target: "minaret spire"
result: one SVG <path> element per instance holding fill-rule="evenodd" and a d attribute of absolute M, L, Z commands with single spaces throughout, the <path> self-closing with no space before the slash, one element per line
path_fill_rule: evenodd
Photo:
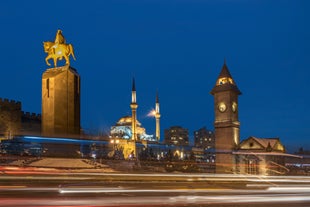
<path fill-rule="evenodd" d="M 136 91 L 135 80 L 133 77 L 132 84 L 132 99 L 131 103 L 136 103 Z"/>
<path fill-rule="evenodd" d="M 159 100 L 158 91 L 156 91 L 156 103 L 159 103 Z"/>
<path fill-rule="evenodd" d="M 132 98 L 130 106 L 132 110 L 132 135 L 131 139 L 135 141 L 137 141 L 137 116 L 136 111 L 138 107 L 138 104 L 136 102 L 136 93 L 135 80 L 133 77 L 132 86 Z"/>
<path fill-rule="evenodd" d="M 160 113 L 159 100 L 158 92 L 157 90 L 156 95 L 155 111 L 156 127 L 156 140 L 159 141 L 160 139 L 160 115 L 161 117 Z"/>

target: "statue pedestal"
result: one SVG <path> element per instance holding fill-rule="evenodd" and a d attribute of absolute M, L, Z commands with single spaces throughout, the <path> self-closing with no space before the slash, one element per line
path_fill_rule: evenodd
<path fill-rule="evenodd" d="M 62 136 L 66 137 L 79 136 L 80 132 L 80 77 L 76 70 L 68 65 L 65 66 L 47 69 L 42 76 L 42 136 Z"/>

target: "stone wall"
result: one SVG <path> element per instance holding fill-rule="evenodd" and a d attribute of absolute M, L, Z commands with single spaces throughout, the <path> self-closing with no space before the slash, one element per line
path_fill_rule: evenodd
<path fill-rule="evenodd" d="M 22 115 L 21 108 L 21 102 L 7 99 L 4 99 L 0 98 L 0 132 L 1 136 L 7 137 L 11 137 L 15 135 L 20 133 L 21 125 L 21 113 Z"/>

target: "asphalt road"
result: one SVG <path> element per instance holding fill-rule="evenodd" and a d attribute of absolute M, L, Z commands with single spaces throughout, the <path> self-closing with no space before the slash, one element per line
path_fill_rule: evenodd
<path fill-rule="evenodd" d="M 246 207 L 287 206 L 310 207 L 310 177 L 288 176 L 267 177 L 232 175 L 194 174 L 130 174 L 86 173 L 61 173 L 53 174 L 10 173 L 4 172 L 0 177 L 0 206 L 14 207 L 21 206 L 136 206 L 223 206 L 227 207 L 240 206 Z"/>

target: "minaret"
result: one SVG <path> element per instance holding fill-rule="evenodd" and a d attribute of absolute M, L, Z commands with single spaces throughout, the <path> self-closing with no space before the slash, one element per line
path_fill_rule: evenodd
<path fill-rule="evenodd" d="M 215 138 L 216 160 L 216 173 L 234 173 L 238 171 L 237 166 L 238 162 L 236 157 L 233 155 L 233 151 L 238 147 L 240 139 L 240 123 L 238 117 L 238 97 L 241 93 L 234 81 L 229 71 L 225 60 L 222 69 L 218 77 L 215 85 L 211 92 L 214 97 L 214 102 L 215 120 L 214 124 L 215 130 Z"/>
<path fill-rule="evenodd" d="M 138 104 L 136 102 L 136 91 L 135 84 L 135 80 L 133 77 L 132 88 L 132 98 L 130 106 L 132 110 L 132 140 L 137 141 L 137 118 L 136 111 L 138 107 Z"/>
<path fill-rule="evenodd" d="M 158 92 L 157 91 L 156 96 L 155 112 L 156 126 L 156 139 L 159 143 L 160 137 L 160 115 L 161 117 L 160 113 L 159 100 Z"/>

